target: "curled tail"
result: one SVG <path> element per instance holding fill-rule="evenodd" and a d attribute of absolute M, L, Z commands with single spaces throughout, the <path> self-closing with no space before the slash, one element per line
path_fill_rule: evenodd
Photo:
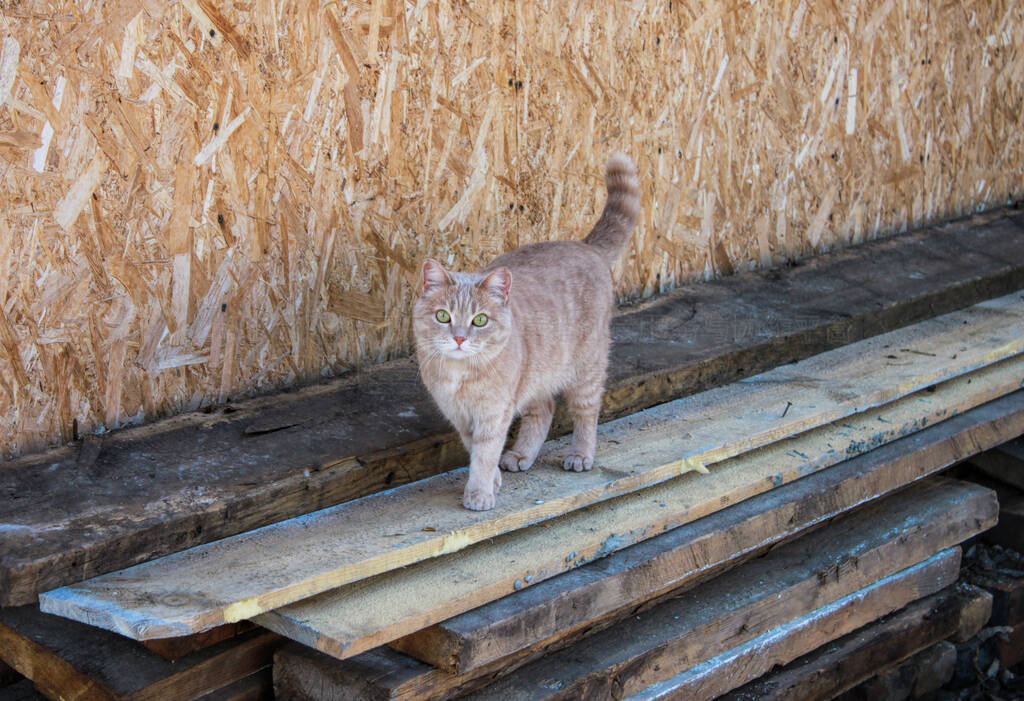
<path fill-rule="evenodd" d="M 608 262 L 609 266 L 613 267 L 624 249 L 641 210 L 639 184 L 635 166 L 629 156 L 617 152 L 609 160 L 606 167 L 606 178 L 607 196 L 605 206 L 599 219 L 589 234 L 585 237 L 584 242 L 595 247 Z"/>

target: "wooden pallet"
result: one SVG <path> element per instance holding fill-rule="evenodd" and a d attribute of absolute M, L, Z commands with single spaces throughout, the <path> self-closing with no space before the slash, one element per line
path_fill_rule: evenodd
<path fill-rule="evenodd" d="M 0 609 L 0 654 L 11 666 L 30 679 L 41 692 L 53 699 L 109 700 L 122 699 L 163 701 L 171 698 L 185 701 L 214 693 L 212 698 L 232 698 L 234 691 L 223 689 L 270 667 L 274 650 L 281 644 L 278 636 L 265 631 L 251 630 L 238 636 L 191 652 L 172 662 L 136 642 L 102 630 L 39 612 L 35 606 Z M 246 693 L 251 694 L 255 691 L 251 681 Z M 265 697 L 268 689 L 263 675 Z"/>
<path fill-rule="evenodd" d="M 456 440 L 423 391 L 412 363 L 402 360 L 321 386 L 209 409 L 148 426 L 85 439 L 66 448 L 6 463 L 0 474 L 0 494 L 18 494 L 18 500 L 0 500 L 0 521 L 12 527 L 4 531 L 0 564 L 0 606 L 30 603 L 43 591 L 434 474 L 464 460 Z M 648 306 L 618 316 L 613 324 L 614 349 L 604 417 L 621 415 L 974 303 L 1024 287 L 1024 239 L 1016 210 L 1008 215 L 998 212 L 822 256 L 792 268 L 685 287 Z"/>
<path fill-rule="evenodd" d="M 566 649 L 550 653 L 504 677 L 480 692 L 482 698 L 574 698 L 629 693 L 760 635 L 778 623 L 804 615 L 828 602 L 835 602 L 975 533 L 995 519 L 994 495 L 985 489 L 960 483 L 922 484 L 852 513 L 707 582 L 636 615 L 632 615 Z M 951 553 L 925 566 L 928 580 L 936 583 L 935 572 L 941 571 L 943 586 L 956 578 L 957 554 Z M 283 650 L 275 665 L 275 683 L 282 690 L 288 677 Z M 922 581 L 915 574 L 910 590 L 917 595 Z M 900 598 L 889 591 L 888 601 Z"/>
<path fill-rule="evenodd" d="M 675 401 L 603 425 L 599 433 L 598 468 L 582 475 L 549 468 L 507 476 L 499 506 L 489 513 L 470 512 L 458 507 L 457 498 L 464 475 L 458 471 L 227 539 L 41 595 L 41 608 L 139 639 L 195 633 L 223 623 L 249 618 L 341 585 L 431 557 L 455 552 L 472 544 L 614 497 L 785 439 L 873 407 L 878 407 L 981 368 L 1005 372 L 989 398 L 1015 390 L 1022 370 L 1014 365 L 1024 347 L 1024 299 L 1010 295 L 815 356 L 729 385 Z M 547 443 L 545 457 L 564 452 L 566 438 Z M 350 523 L 361 523 L 361 537 L 351 537 Z M 966 409 L 952 401 L 943 411 Z"/>

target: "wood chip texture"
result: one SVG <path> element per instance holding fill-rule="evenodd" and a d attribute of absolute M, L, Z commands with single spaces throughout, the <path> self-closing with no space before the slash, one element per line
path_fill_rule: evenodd
<path fill-rule="evenodd" d="M 279 2 L 1 0 L 0 10 L 0 369 L 0 456 L 10 456 L 99 431 L 297 383 L 407 353 L 419 262 L 428 254 L 456 267 L 475 267 L 515 245 L 551 238 L 581 237 L 603 204 L 602 164 L 614 149 L 632 153 L 641 173 L 644 212 L 617 275 L 620 296 L 644 296 L 690 281 L 761 267 L 1018 198 L 1024 185 L 1024 83 L 1024 8 L 1016 0 L 780 2 L 663 0 L 648 3 L 566 2 Z"/>

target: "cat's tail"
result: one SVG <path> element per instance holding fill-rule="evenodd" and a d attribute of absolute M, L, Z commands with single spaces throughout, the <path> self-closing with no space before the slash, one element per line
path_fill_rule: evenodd
<path fill-rule="evenodd" d="M 641 210 L 639 184 L 636 168 L 630 157 L 622 153 L 615 153 L 609 160 L 606 166 L 606 178 L 607 196 L 603 211 L 599 219 L 589 234 L 585 237 L 584 242 L 595 247 L 607 261 L 610 268 L 614 266 L 625 247 Z"/>

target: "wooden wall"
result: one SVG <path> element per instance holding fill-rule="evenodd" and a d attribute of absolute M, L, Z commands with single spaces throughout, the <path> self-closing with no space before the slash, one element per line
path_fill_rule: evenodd
<path fill-rule="evenodd" d="M 83 2 L 0 0 L 0 420 L 0 455 L 9 456 L 72 438 L 72 430 L 97 431 L 303 381 L 409 352 L 409 306 L 416 292 L 419 262 L 426 255 L 470 267 L 522 242 L 583 235 L 603 203 L 602 163 L 614 149 L 631 152 L 640 167 L 646 211 L 618 274 L 621 295 L 646 295 L 688 280 L 761 267 L 1019 197 L 1024 189 L 1023 8 L 1018 0 L 870 0 L 455 1 L 287 2 L 283 0 L 119 0 Z"/>

